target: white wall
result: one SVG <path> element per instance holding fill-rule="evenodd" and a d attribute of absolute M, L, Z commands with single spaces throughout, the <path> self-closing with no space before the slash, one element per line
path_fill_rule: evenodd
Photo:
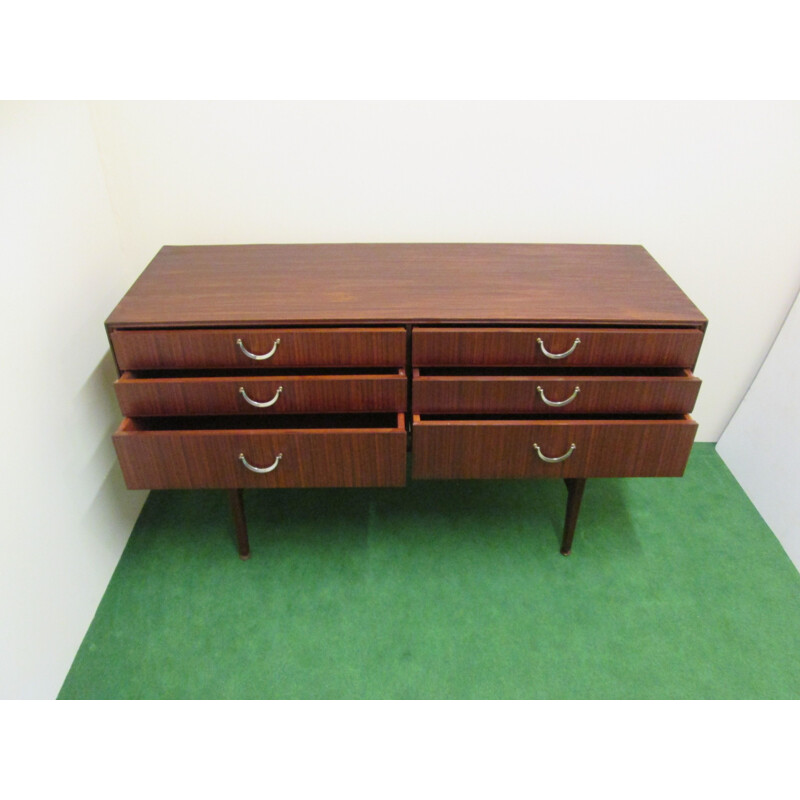
<path fill-rule="evenodd" d="M 800 465 L 800 369 L 800 296 L 798 296 L 771 350 L 739 407 L 718 441 L 717 450 L 796 566 L 800 569 Z"/>
<path fill-rule="evenodd" d="M 93 103 L 91 107 L 111 197 L 130 253 L 144 266 L 162 244 L 316 241 L 510 241 L 639 243 L 645 245 L 711 321 L 697 370 L 704 383 L 696 410 L 700 440 L 716 440 L 756 373 L 800 284 L 800 146 L 800 103 L 475 102 L 471 103 Z"/>
<path fill-rule="evenodd" d="M 115 377 L 102 322 L 131 281 L 107 194 L 86 104 L 2 103 L 0 107 L 0 262 L 2 266 L 3 418 L 0 488 L 0 698 L 55 698 L 118 560 L 146 493 L 129 493 L 124 488 L 109 436 L 120 419 L 110 387 Z"/>

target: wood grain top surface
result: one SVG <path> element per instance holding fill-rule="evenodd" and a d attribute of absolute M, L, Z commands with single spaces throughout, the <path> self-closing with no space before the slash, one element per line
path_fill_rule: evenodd
<path fill-rule="evenodd" d="M 164 246 L 106 320 L 108 327 L 253 325 L 306 324 L 492 324 L 706 325 L 705 317 L 641 245 L 477 244 L 344 244 L 276 245 Z"/>

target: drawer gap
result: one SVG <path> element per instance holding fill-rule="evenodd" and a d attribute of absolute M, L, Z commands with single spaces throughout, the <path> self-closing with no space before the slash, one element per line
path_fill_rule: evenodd
<path fill-rule="evenodd" d="M 550 420 L 566 421 L 570 420 L 603 421 L 627 420 L 632 421 L 639 419 L 650 421 L 678 421 L 688 419 L 688 415 L 678 414 L 651 414 L 641 415 L 621 414 L 617 415 L 609 414 L 578 414 L 574 415 L 562 414 L 543 414 L 534 416 L 526 414 L 483 414 L 466 413 L 462 414 L 428 414 L 414 415 L 415 421 L 428 422 L 455 422 L 464 423 L 496 421 L 500 422 L 541 423 Z"/>
<path fill-rule="evenodd" d="M 207 370 L 193 369 L 133 370 L 124 371 L 121 376 L 124 380 L 150 380 L 170 378 L 223 378 L 227 377 L 236 378 L 253 377 L 269 379 L 277 379 L 282 377 L 303 376 L 340 376 L 363 377 L 378 375 L 395 375 L 404 374 L 403 370 L 396 368 L 384 367 L 336 368 L 329 367 L 311 368 L 279 368 L 244 369 L 211 369 Z"/>
<path fill-rule="evenodd" d="M 308 430 L 327 429 L 394 429 L 405 427 L 404 414 L 388 413 L 366 413 L 362 414 L 308 414 L 298 415 L 230 416 L 152 417 L 125 418 L 123 427 L 126 432 L 171 431 L 184 430 L 271 430 L 302 429 Z"/>
<path fill-rule="evenodd" d="M 680 368 L 593 368 L 589 367 L 571 368 L 527 367 L 416 367 L 420 377 L 495 377 L 509 377 L 513 376 L 526 377 L 625 377 L 637 376 L 648 377 L 666 377 L 675 378 L 692 376 L 691 370 Z"/>

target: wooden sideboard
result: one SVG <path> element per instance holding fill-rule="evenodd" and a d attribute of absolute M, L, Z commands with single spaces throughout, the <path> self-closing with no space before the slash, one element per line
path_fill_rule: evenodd
<path fill-rule="evenodd" d="M 682 476 L 698 426 L 690 416 L 701 382 L 692 375 L 708 321 L 642 246 L 614 245 L 452 244 L 321 244 L 317 245 L 164 246 L 107 318 L 106 329 L 120 376 L 114 387 L 124 418 L 112 439 L 129 489 L 220 488 L 229 489 L 241 557 L 250 556 L 242 495 L 243 488 L 403 486 L 409 458 L 414 479 L 563 478 L 567 486 L 567 508 L 561 552 L 569 554 L 586 479 L 591 477 Z"/>

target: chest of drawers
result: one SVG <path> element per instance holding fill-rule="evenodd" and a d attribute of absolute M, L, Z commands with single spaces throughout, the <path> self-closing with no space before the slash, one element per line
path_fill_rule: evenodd
<path fill-rule="evenodd" d="M 633 245 L 380 245 L 272 245 L 163 247 L 105 323 L 120 377 L 114 386 L 124 419 L 112 438 L 129 489 L 228 488 L 242 557 L 250 555 L 242 497 L 243 488 L 403 486 L 410 462 L 412 479 L 564 478 L 569 493 L 561 553 L 569 554 L 586 478 L 682 475 L 697 430 L 690 413 L 701 383 L 693 375 L 707 320 L 642 247 Z"/>

